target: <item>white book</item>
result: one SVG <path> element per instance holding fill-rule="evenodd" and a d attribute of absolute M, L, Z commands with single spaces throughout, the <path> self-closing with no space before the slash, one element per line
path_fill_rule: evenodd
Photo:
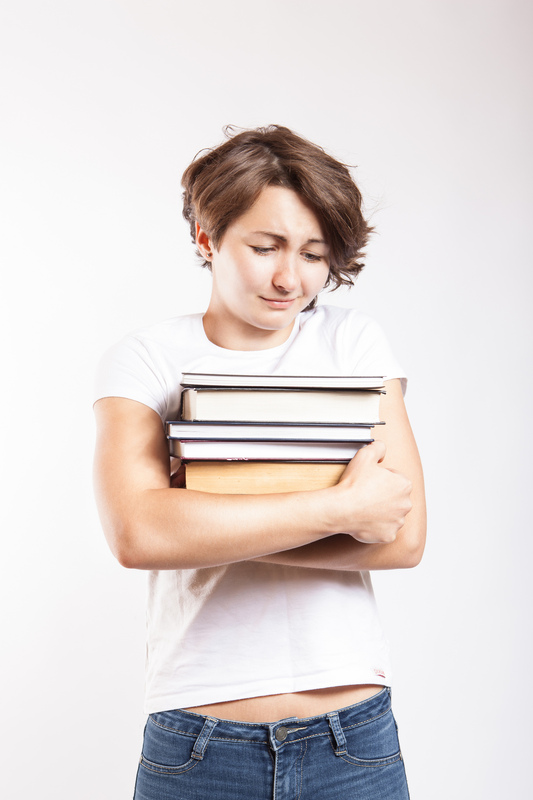
<path fill-rule="evenodd" d="M 258 422 L 258 423 L 190 421 L 184 420 L 166 422 L 167 437 L 170 439 L 189 440 L 254 440 L 315 441 L 372 441 L 372 425 L 312 424 Z"/>
<path fill-rule="evenodd" d="M 348 462 L 366 443 L 356 442 L 328 442 L 246 441 L 236 441 L 228 440 L 218 441 L 202 440 L 181 441 L 173 438 L 169 442 L 171 455 L 178 457 L 184 460 L 227 460 L 284 461 L 325 461 Z"/>
<path fill-rule="evenodd" d="M 185 387 L 263 388 L 286 389 L 300 389 L 304 388 L 323 389 L 373 389 L 378 391 L 384 388 L 383 376 L 358 376 L 348 375 L 343 376 L 333 375 L 319 376 L 279 375 L 275 374 L 263 375 L 223 374 L 199 373 L 183 373 L 181 385 Z"/>
<path fill-rule="evenodd" d="M 381 392 L 371 390 L 316 390 L 226 389 L 191 388 L 183 390 L 181 418 L 187 420 L 258 422 L 323 423 L 321 424 L 339 423 L 373 425 L 379 422 L 379 408 Z"/>

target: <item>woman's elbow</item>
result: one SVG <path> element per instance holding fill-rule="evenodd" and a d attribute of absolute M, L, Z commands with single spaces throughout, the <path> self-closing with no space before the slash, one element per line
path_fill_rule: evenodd
<path fill-rule="evenodd" d="M 194 569 L 205 565 L 196 548 L 191 551 L 179 545 L 179 536 L 169 540 L 168 532 L 159 528 L 152 522 L 132 519 L 128 523 L 117 528 L 106 534 L 111 551 L 122 567 L 145 571 L 163 569 Z"/>
<path fill-rule="evenodd" d="M 407 569 L 411 569 L 417 567 L 420 563 L 422 559 L 424 548 L 422 547 L 415 550 L 411 550 L 406 554 L 402 564 L 402 568 Z"/>
<path fill-rule="evenodd" d="M 402 568 L 408 569 L 413 568 L 419 565 L 422 559 L 425 547 L 426 537 L 426 522 L 424 520 L 409 530 L 409 535 L 404 540 L 404 552 L 402 562 Z"/>
<path fill-rule="evenodd" d="M 122 547 L 113 549 L 113 553 L 121 566 L 128 569 L 146 569 L 142 558 L 138 551 L 132 547 Z"/>
<path fill-rule="evenodd" d="M 104 530 L 108 544 L 112 553 L 120 565 L 128 569 L 144 569 L 145 557 L 138 533 L 133 525 L 114 523 L 116 524 L 106 526 Z"/>

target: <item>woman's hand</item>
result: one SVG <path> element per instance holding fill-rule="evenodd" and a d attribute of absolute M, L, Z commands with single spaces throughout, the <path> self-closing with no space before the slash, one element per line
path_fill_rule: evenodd
<path fill-rule="evenodd" d="M 340 527 L 359 541 L 367 543 L 392 543 L 405 523 L 405 519 L 412 507 L 410 496 L 412 484 L 409 479 L 396 470 L 384 467 L 382 463 L 386 454 L 386 446 L 382 441 L 375 441 L 360 450 L 348 465 L 340 481 L 335 488 L 337 497 L 338 511 L 341 515 Z"/>

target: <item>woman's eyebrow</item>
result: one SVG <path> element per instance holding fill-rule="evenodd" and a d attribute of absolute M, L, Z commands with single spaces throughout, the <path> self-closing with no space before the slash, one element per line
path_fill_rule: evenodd
<path fill-rule="evenodd" d="M 284 242 L 287 242 L 287 237 L 283 236 L 283 235 L 268 231 L 253 231 L 252 234 L 263 235 L 269 236 Z M 315 243 L 322 244 L 327 244 L 324 239 L 314 238 L 310 238 L 304 243 L 307 244 Z"/>

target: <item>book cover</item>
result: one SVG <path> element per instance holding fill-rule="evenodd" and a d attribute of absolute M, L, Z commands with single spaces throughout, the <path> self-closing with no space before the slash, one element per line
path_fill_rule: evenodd
<path fill-rule="evenodd" d="M 327 488 L 338 483 L 346 467 L 346 463 L 329 463 L 317 462 L 313 463 L 237 461 L 197 461 L 184 463 L 186 488 L 199 491 L 227 494 L 262 494 L 282 492 L 305 491 Z"/>
<path fill-rule="evenodd" d="M 183 389 L 182 398 L 181 418 L 187 420 L 253 422 L 333 423 L 344 423 L 373 425 L 379 423 L 379 413 L 380 393 L 372 390 L 324 390 L 220 389 L 190 389 Z"/>
<path fill-rule="evenodd" d="M 309 388 L 317 390 L 326 389 L 370 389 L 381 391 L 384 387 L 383 376 L 356 376 L 350 375 L 344 376 L 332 375 L 320 376 L 271 375 L 216 374 L 212 373 L 183 373 L 181 385 L 185 387 L 192 387 L 253 388 L 279 388 L 296 389 Z"/>

